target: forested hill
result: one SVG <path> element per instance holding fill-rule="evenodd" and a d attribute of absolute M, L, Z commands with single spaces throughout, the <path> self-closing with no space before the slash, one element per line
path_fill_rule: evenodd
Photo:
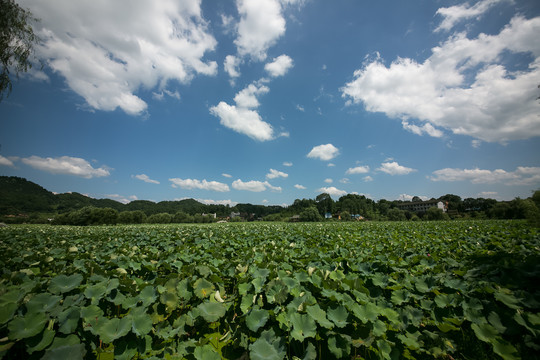
<path fill-rule="evenodd" d="M 196 213 L 209 212 L 215 209 L 191 199 L 187 199 L 178 201 L 165 201 L 157 203 L 149 201 L 141 200 L 133 201 L 128 204 L 124 204 L 110 199 L 95 199 L 75 192 L 71 193 L 55 194 L 34 183 L 23 178 L 17 177 L 0 176 L 0 215 L 15 215 L 33 213 L 62 213 L 80 209 L 86 206 L 92 206 L 100 208 L 112 208 L 118 211 L 123 211 L 142 210 L 148 215 L 163 212 L 174 213 L 178 211 L 182 211 L 188 213 Z"/>

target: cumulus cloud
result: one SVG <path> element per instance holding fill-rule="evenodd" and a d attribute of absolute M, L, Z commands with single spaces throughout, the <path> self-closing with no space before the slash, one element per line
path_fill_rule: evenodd
<path fill-rule="evenodd" d="M 360 166 L 352 168 L 349 168 L 346 172 L 346 174 L 364 174 L 369 172 L 370 170 L 369 166 L 365 165 L 367 166 Z"/>
<path fill-rule="evenodd" d="M 260 192 L 265 191 L 269 189 L 273 191 L 280 192 L 282 191 L 282 188 L 273 186 L 267 181 L 264 182 L 252 180 L 250 181 L 244 182 L 239 178 L 232 183 L 232 187 L 237 190 L 241 190 L 255 192 Z"/>
<path fill-rule="evenodd" d="M 537 87 L 540 76 L 540 42 L 535 41 L 540 30 L 540 17 L 528 19 L 516 15 L 497 35 L 480 34 L 476 39 L 469 39 L 465 33 L 454 34 L 438 46 L 431 50 L 431 55 L 422 64 L 410 58 L 398 58 L 387 67 L 379 56 L 365 63 L 363 67 L 354 72 L 354 79 L 340 89 L 348 105 L 362 103 L 368 111 L 385 113 L 388 117 L 401 118 L 405 129 L 414 133 L 439 137 L 443 134 L 438 128 L 448 129 L 455 134 L 467 135 L 489 142 L 506 142 L 512 140 L 525 139 L 540 135 L 540 120 L 538 116 Z M 520 56 L 527 62 L 531 54 L 534 59 L 525 70 L 508 70 L 500 61 L 502 53 L 512 53 Z M 418 120 L 419 124 L 409 123 L 410 118 Z"/>
<path fill-rule="evenodd" d="M 397 200 L 406 201 L 412 201 L 412 199 L 416 196 L 406 194 L 400 194 L 397 199 Z M 419 198 L 423 201 L 429 200 L 429 197 L 425 196 L 417 196 Z"/>
<path fill-rule="evenodd" d="M 317 192 L 322 193 L 327 193 L 332 196 L 339 197 L 346 195 L 347 193 L 346 191 L 338 189 L 337 188 L 332 186 L 333 187 L 323 187 L 318 189 Z"/>
<path fill-rule="evenodd" d="M 432 176 L 428 178 L 433 181 L 446 181 L 450 182 L 459 181 L 469 181 L 474 184 L 487 184 L 502 183 L 508 185 L 536 185 L 540 184 L 540 167 L 518 167 L 513 171 L 508 171 L 501 169 L 490 170 L 477 168 L 471 169 L 447 168 L 434 171 Z"/>
<path fill-rule="evenodd" d="M 239 202 L 235 202 L 229 199 L 225 200 L 221 200 L 203 199 L 194 199 L 197 201 L 203 204 L 210 205 L 228 205 L 232 207 L 236 206 L 238 203 Z"/>
<path fill-rule="evenodd" d="M 238 67 L 241 63 L 241 59 L 233 55 L 229 55 L 225 57 L 224 65 L 224 69 L 230 77 L 235 78 L 240 76 L 240 72 L 238 71 Z"/>
<path fill-rule="evenodd" d="M 297 189 L 301 190 L 305 190 L 307 188 L 304 186 L 299 184 L 295 184 L 294 187 Z"/>
<path fill-rule="evenodd" d="M 281 5 L 279 0 L 237 0 L 237 6 L 240 16 L 240 20 L 237 27 L 237 38 L 234 42 L 237 47 L 238 54 L 241 56 L 250 56 L 252 59 L 262 61 L 266 59 L 268 48 L 275 44 L 278 39 L 285 33 L 286 27 L 286 22 L 282 15 Z"/>
<path fill-rule="evenodd" d="M 312 158 L 317 158 L 324 161 L 328 161 L 336 157 L 339 153 L 339 151 L 334 145 L 330 144 L 325 144 L 323 145 L 315 146 L 307 155 L 307 157 Z"/>
<path fill-rule="evenodd" d="M 64 78 L 69 88 L 81 96 L 92 109 L 111 111 L 119 108 L 130 115 L 139 115 L 146 111 L 147 103 L 137 95 L 139 89 L 163 88 L 172 79 L 186 84 L 196 75 L 215 75 L 217 71 L 217 62 L 205 60 L 206 53 L 214 50 L 217 42 L 207 29 L 207 22 L 201 15 L 200 0 L 187 0 L 183 1 L 167 0 L 156 2 L 121 0 L 112 2 L 56 0 L 39 2 L 28 0 L 21 0 L 20 5 L 31 10 L 41 20 L 33 26 L 43 42 L 37 47 L 37 53 L 52 70 Z"/>
<path fill-rule="evenodd" d="M 170 178 L 169 180 L 172 184 L 170 185 L 174 188 L 180 188 L 189 190 L 196 189 L 215 191 L 222 192 L 226 192 L 230 191 L 229 186 L 226 184 L 215 181 L 212 181 L 192 179 Z"/>
<path fill-rule="evenodd" d="M 54 158 L 50 157 L 44 158 L 37 156 L 31 156 L 31 157 L 20 159 L 23 163 L 37 169 L 49 172 L 55 174 L 62 174 L 78 176 L 89 179 L 96 177 L 105 177 L 110 175 L 110 169 L 104 166 L 95 169 L 89 162 L 81 158 L 65 156 Z"/>
<path fill-rule="evenodd" d="M 392 175 L 405 175 L 415 171 L 417 170 L 410 168 L 398 164 L 398 163 L 394 161 L 392 162 L 385 162 L 380 165 L 382 166 L 376 170 L 378 170 L 386 173 Z"/>
<path fill-rule="evenodd" d="M 122 195 L 116 194 L 107 194 L 106 197 L 107 198 L 126 204 L 130 203 L 132 201 L 138 200 L 137 196 L 134 195 L 128 196 L 127 197 Z"/>
<path fill-rule="evenodd" d="M 467 19 L 480 17 L 482 15 L 495 5 L 499 3 L 512 0 L 482 0 L 472 6 L 467 3 L 444 8 L 439 8 L 435 14 L 440 15 L 444 18 L 440 25 L 436 29 L 435 31 L 446 31 L 451 30 L 452 27 L 459 22 Z"/>
<path fill-rule="evenodd" d="M 289 56 L 285 55 L 281 55 L 278 57 L 274 58 L 272 62 L 265 65 L 265 70 L 273 77 L 277 77 L 285 75 L 289 69 L 293 67 L 293 60 Z"/>
<path fill-rule="evenodd" d="M 0 156 L 0 165 L 13 167 L 14 165 L 13 161 L 1 155 Z"/>
<path fill-rule="evenodd" d="M 160 184 L 160 182 L 159 181 L 150 179 L 146 174 L 140 174 L 138 175 L 132 175 L 132 177 L 145 182 L 150 183 L 156 184 Z"/>
<path fill-rule="evenodd" d="M 291 162 L 283 162 L 283 166 L 292 167 L 293 165 L 293 163 Z"/>
<path fill-rule="evenodd" d="M 365 176 L 364 178 L 363 176 L 363 181 L 365 182 L 369 182 L 373 181 L 373 178 L 370 176 Z"/>
<path fill-rule="evenodd" d="M 329 184 L 333 183 L 333 179 L 329 178 L 328 178 L 323 181 L 328 184 Z"/>
<path fill-rule="evenodd" d="M 222 101 L 218 105 L 211 108 L 210 110 L 211 114 L 220 118 L 220 123 L 224 126 L 229 128 L 237 132 L 248 136 L 253 139 L 260 141 L 266 141 L 274 139 L 272 126 L 263 120 L 257 111 L 228 104 Z"/>
<path fill-rule="evenodd" d="M 271 125 L 263 120 L 259 114 L 255 109 L 259 106 L 259 102 L 257 96 L 267 93 L 270 89 L 265 85 L 253 83 L 248 86 L 236 94 L 235 99 L 236 105 L 230 105 L 222 101 L 216 106 L 210 107 L 210 113 L 219 118 L 222 125 L 242 134 L 246 135 L 258 141 L 266 141 L 274 139 L 274 131 Z"/>
<path fill-rule="evenodd" d="M 288 174 L 274 169 L 270 169 L 269 171 L 270 171 L 266 176 L 266 178 L 270 179 L 274 179 L 279 177 L 286 178 L 288 177 Z"/>

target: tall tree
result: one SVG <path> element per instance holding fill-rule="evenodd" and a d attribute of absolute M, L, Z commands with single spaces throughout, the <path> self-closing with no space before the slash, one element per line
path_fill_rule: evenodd
<path fill-rule="evenodd" d="M 31 24 L 32 21 L 38 21 L 32 15 L 29 10 L 23 9 L 12 0 L 0 0 L 0 59 L 2 66 L 2 70 L 0 76 L 0 102 L 7 90 L 8 97 L 12 89 L 12 80 L 9 72 L 14 69 L 17 79 L 20 72 L 26 72 L 32 67 L 32 63 L 29 58 L 33 51 L 33 47 L 39 40 L 38 36 L 34 34 Z"/>

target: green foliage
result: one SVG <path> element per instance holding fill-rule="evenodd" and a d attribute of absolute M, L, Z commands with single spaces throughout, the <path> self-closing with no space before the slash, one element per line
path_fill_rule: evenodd
<path fill-rule="evenodd" d="M 313 206 L 306 209 L 300 213 L 300 221 L 307 222 L 315 222 L 322 221 L 323 219 L 316 207 Z"/>
<path fill-rule="evenodd" d="M 187 225 L 176 224 L 104 227 L 47 226 L 33 225 L 0 228 L 0 355 L 4 359 L 105 357 L 106 353 L 119 359 L 146 358 L 249 358 L 253 359 L 334 358 L 399 358 L 528 359 L 537 357 L 540 332 L 540 289 L 538 285 L 540 232 L 525 221 L 451 221 L 445 222 L 329 222 L 313 224 L 256 223 Z"/>

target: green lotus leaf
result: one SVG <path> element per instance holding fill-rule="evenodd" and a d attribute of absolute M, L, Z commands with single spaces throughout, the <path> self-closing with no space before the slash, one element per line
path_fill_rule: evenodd
<path fill-rule="evenodd" d="M 316 360 L 317 358 L 317 351 L 314 345 L 310 342 L 307 347 L 303 358 L 301 359 L 304 360 Z"/>
<path fill-rule="evenodd" d="M 207 280 L 203 278 L 198 278 L 193 285 L 194 292 L 197 297 L 201 299 L 203 299 L 209 297 L 215 290 L 215 288 L 213 284 Z"/>
<path fill-rule="evenodd" d="M 347 324 L 348 313 L 345 307 L 341 305 L 333 309 L 331 307 L 327 312 L 328 319 L 334 323 L 337 327 L 342 328 L 346 326 Z"/>
<path fill-rule="evenodd" d="M 328 339 L 328 347 L 331 353 L 338 359 L 345 358 L 349 355 L 351 348 L 351 342 L 346 340 L 341 336 L 333 336 Z"/>
<path fill-rule="evenodd" d="M 273 280 L 268 283 L 268 285 L 266 293 L 266 297 L 271 304 L 275 303 L 280 304 L 284 303 L 287 299 L 289 295 L 288 289 L 284 282 L 280 281 Z"/>
<path fill-rule="evenodd" d="M 285 358 L 286 354 L 285 348 L 281 344 L 280 339 L 275 337 L 275 333 L 271 330 L 264 331 L 261 335 L 253 344 L 249 345 L 250 354 L 250 359 L 255 360 L 281 360 Z"/>
<path fill-rule="evenodd" d="M 208 322 L 214 322 L 224 316 L 227 310 L 227 306 L 223 303 L 213 302 L 204 302 L 195 308 L 199 311 L 200 316 L 201 316 Z"/>
<path fill-rule="evenodd" d="M 317 326 L 314 320 L 308 315 L 301 314 L 297 313 L 293 313 L 291 316 L 291 322 L 293 329 L 291 332 L 291 336 L 297 340 L 302 342 L 305 338 L 312 337 L 316 337 L 316 332 Z"/>
<path fill-rule="evenodd" d="M 182 280 L 178 283 L 178 284 L 176 288 L 178 294 L 180 298 L 186 301 L 190 300 L 192 296 L 192 293 L 189 288 L 189 282 L 187 278 Z"/>
<path fill-rule="evenodd" d="M 380 354 L 381 356 L 379 357 L 389 360 L 391 359 L 390 354 L 392 350 L 392 346 L 391 345 L 388 341 L 384 340 L 378 340 L 376 343 L 377 346 Z"/>
<path fill-rule="evenodd" d="M 91 285 L 86 288 L 84 292 L 85 297 L 91 300 L 93 302 L 91 303 L 96 303 L 105 296 L 107 289 L 107 287 L 105 283 L 96 283 L 98 284 Z"/>
<path fill-rule="evenodd" d="M 257 306 L 250 311 L 246 318 L 246 324 L 249 329 L 254 332 L 257 332 L 259 328 L 265 325 L 269 317 L 269 313 L 267 310 L 261 309 Z"/>
<path fill-rule="evenodd" d="M 379 312 L 379 308 L 373 303 L 367 303 L 362 306 L 355 303 L 349 305 L 349 308 L 354 314 L 358 319 L 364 323 L 370 322 L 374 322 L 378 318 Z"/>
<path fill-rule="evenodd" d="M 400 305 L 408 300 L 410 294 L 409 291 L 405 290 L 397 290 L 392 292 L 391 299 L 392 303 L 396 305 Z"/>
<path fill-rule="evenodd" d="M 138 300 L 142 302 L 142 307 L 147 307 L 156 301 L 157 295 L 153 286 L 149 285 L 142 289 L 138 296 Z"/>
<path fill-rule="evenodd" d="M 138 345 L 136 339 L 128 338 L 123 338 L 114 342 L 114 360 L 130 360 L 134 358 L 138 351 Z M 141 349 L 140 353 L 144 353 L 144 350 Z M 144 341 L 141 343 L 144 344 Z"/>
<path fill-rule="evenodd" d="M 474 331 L 478 339 L 489 343 L 493 342 L 498 335 L 498 333 L 496 329 L 491 325 L 487 323 L 481 324 L 471 323 L 471 327 Z"/>
<path fill-rule="evenodd" d="M 168 312 L 171 312 L 178 307 L 179 303 L 179 299 L 176 293 L 177 292 L 167 292 L 169 291 L 162 293 L 160 296 L 160 302 L 166 306 Z"/>
<path fill-rule="evenodd" d="M 500 356 L 505 360 L 517 360 L 521 359 L 521 357 L 519 353 L 515 347 L 511 344 L 508 342 L 504 340 L 499 338 L 492 342 L 494 352 Z"/>
<path fill-rule="evenodd" d="M 307 314 L 311 316 L 314 320 L 322 326 L 328 329 L 332 329 L 334 325 L 335 324 L 328 320 L 326 316 L 326 312 L 320 308 L 321 307 L 317 304 L 312 306 L 307 306 L 306 310 Z"/>
<path fill-rule="evenodd" d="M 9 321 L 13 316 L 18 308 L 18 304 L 16 303 L 6 303 L 1 305 L 0 306 L 0 325 L 1 325 Z"/>
<path fill-rule="evenodd" d="M 382 321 L 378 319 L 373 323 L 373 334 L 378 337 L 384 335 L 387 329 L 387 328 L 386 324 Z"/>
<path fill-rule="evenodd" d="M 151 331 L 153 325 L 151 316 L 146 313 L 146 308 L 142 307 L 131 309 L 130 314 L 132 321 L 132 330 L 138 337 L 143 337 Z"/>
<path fill-rule="evenodd" d="M 48 320 L 48 316 L 43 313 L 28 313 L 24 316 L 20 316 L 16 317 L 8 323 L 9 335 L 9 339 L 13 340 L 17 340 L 26 338 L 34 336 L 40 333 L 44 328 Z"/>
<path fill-rule="evenodd" d="M 436 280 L 431 277 L 422 277 L 418 278 L 415 284 L 417 290 L 422 293 L 426 293 L 432 290 L 436 287 Z"/>
<path fill-rule="evenodd" d="M 396 325 L 400 323 L 399 314 L 394 310 L 390 308 L 383 308 L 379 310 L 381 315 L 386 317 L 392 324 Z"/>
<path fill-rule="evenodd" d="M 49 312 L 53 310 L 60 302 L 63 298 L 61 296 L 53 295 L 49 293 L 40 293 L 31 298 L 26 305 L 28 313 L 34 313 Z"/>
<path fill-rule="evenodd" d="M 48 349 L 42 359 L 43 360 L 67 360 L 65 359 L 74 360 L 81 360 L 85 359 L 86 351 L 84 344 L 78 344 L 74 345 L 67 345 L 59 347 L 52 349 Z"/>
<path fill-rule="evenodd" d="M 412 350 L 416 350 L 420 349 L 423 345 L 423 343 L 418 341 L 418 339 L 421 334 L 418 332 L 413 333 L 405 332 L 405 335 L 401 334 L 396 335 L 406 347 Z"/>
<path fill-rule="evenodd" d="M 98 318 L 103 316 L 103 310 L 96 305 L 90 305 L 86 307 L 82 307 L 80 311 L 80 315 L 85 321 L 94 320 Z"/>
<path fill-rule="evenodd" d="M 80 285 L 84 277 L 80 274 L 74 274 L 69 276 L 62 274 L 51 279 L 49 286 L 49 290 L 53 293 L 65 293 L 70 291 L 74 289 Z"/>
<path fill-rule="evenodd" d="M 9 303 L 18 303 L 18 301 L 24 297 L 25 293 L 21 291 L 17 288 L 18 289 L 13 289 L 8 291 L 2 295 L 0 297 L 0 306 L 2 306 Z"/>
<path fill-rule="evenodd" d="M 520 309 L 521 307 L 520 305 L 519 307 L 520 300 L 515 297 L 511 292 L 510 290 L 504 289 L 498 289 L 494 294 L 495 298 L 499 301 L 503 303 L 507 306 L 513 309 Z"/>
<path fill-rule="evenodd" d="M 122 308 L 126 310 L 135 307 L 139 301 L 139 297 L 132 297 L 126 296 L 123 300 L 121 304 Z"/>
<path fill-rule="evenodd" d="M 80 309 L 76 307 L 72 307 L 65 310 L 59 314 L 58 319 L 60 327 L 59 326 L 59 331 L 65 334 L 69 334 L 73 332 L 77 327 L 80 317 Z"/>
<path fill-rule="evenodd" d="M 221 359 L 221 355 L 217 352 L 215 350 L 213 346 L 209 344 L 208 344 L 201 346 L 197 346 L 193 354 L 196 359 L 199 360 L 219 360 Z"/>
<path fill-rule="evenodd" d="M 36 351 L 40 351 L 44 349 L 49 346 L 52 342 L 56 334 L 54 330 L 45 329 L 42 333 L 35 336 L 26 340 L 27 353 L 31 354 Z"/>
<path fill-rule="evenodd" d="M 125 317 L 121 318 L 114 318 L 110 319 L 104 318 L 100 318 L 97 326 L 96 331 L 101 340 L 106 343 L 110 343 L 115 340 L 127 334 L 130 330 L 132 326 L 132 322 L 130 317 Z"/>

